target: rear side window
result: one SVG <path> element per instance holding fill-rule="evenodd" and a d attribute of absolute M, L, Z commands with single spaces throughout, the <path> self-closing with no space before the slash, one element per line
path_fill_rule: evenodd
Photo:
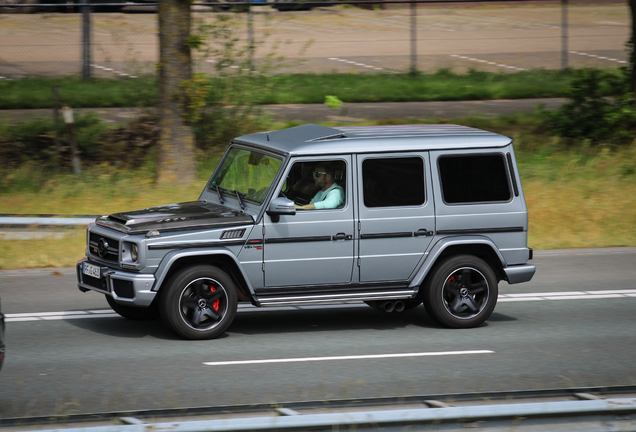
<path fill-rule="evenodd" d="M 425 200 L 424 183 L 424 161 L 419 157 L 409 157 L 407 158 L 370 158 L 363 161 L 362 168 L 364 205 L 369 208 L 378 207 L 417 206 L 424 204 Z"/>
<path fill-rule="evenodd" d="M 511 196 L 504 156 L 496 153 L 489 155 L 447 156 L 440 157 L 438 161 L 443 198 L 447 204 L 460 204 L 509 201 Z"/>

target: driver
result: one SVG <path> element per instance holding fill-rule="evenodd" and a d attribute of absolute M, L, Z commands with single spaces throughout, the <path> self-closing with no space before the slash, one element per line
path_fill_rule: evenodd
<path fill-rule="evenodd" d="M 344 192 L 342 188 L 335 183 L 335 169 L 331 164 L 325 163 L 319 163 L 316 167 L 313 173 L 314 182 L 320 189 L 311 200 L 309 205 L 296 205 L 296 209 L 300 210 L 327 209 L 331 209 L 338 208 L 344 201 Z"/>

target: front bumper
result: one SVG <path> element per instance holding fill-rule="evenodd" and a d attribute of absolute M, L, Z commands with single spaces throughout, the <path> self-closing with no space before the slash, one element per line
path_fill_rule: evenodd
<path fill-rule="evenodd" d="M 143 307 L 149 306 L 154 299 L 157 293 L 152 290 L 156 278 L 152 275 L 129 272 L 118 270 L 92 262 L 87 257 L 77 262 L 76 269 L 79 289 L 84 292 L 90 290 L 96 291 L 110 296 L 119 303 Z M 83 274 L 83 267 L 84 263 L 88 263 L 100 266 L 100 279 Z"/>

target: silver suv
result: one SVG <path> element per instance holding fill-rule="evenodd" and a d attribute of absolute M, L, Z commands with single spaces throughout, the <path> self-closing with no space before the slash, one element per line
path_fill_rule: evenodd
<path fill-rule="evenodd" d="M 233 323 L 239 301 L 258 306 L 362 301 L 384 312 L 398 312 L 423 304 L 427 312 L 443 327 L 468 328 L 480 325 L 491 315 L 497 301 L 499 280 L 512 284 L 529 281 L 533 277 L 532 250 L 527 247 L 528 215 L 510 137 L 457 125 L 417 125 L 332 128 L 314 125 L 242 136 L 233 140 L 197 201 L 163 206 L 100 217 L 88 227 L 86 257 L 77 263 L 79 290 L 103 292 L 114 311 L 132 320 L 160 318 L 178 334 L 187 339 L 209 339 L 220 335 Z"/>

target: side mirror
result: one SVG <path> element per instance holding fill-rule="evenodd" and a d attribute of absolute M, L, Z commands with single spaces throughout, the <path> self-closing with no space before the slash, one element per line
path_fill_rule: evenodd
<path fill-rule="evenodd" d="M 278 222 L 280 219 L 280 215 L 295 215 L 296 213 L 295 202 L 283 197 L 279 197 L 272 200 L 268 208 L 267 213 L 271 218 L 273 222 Z"/>

